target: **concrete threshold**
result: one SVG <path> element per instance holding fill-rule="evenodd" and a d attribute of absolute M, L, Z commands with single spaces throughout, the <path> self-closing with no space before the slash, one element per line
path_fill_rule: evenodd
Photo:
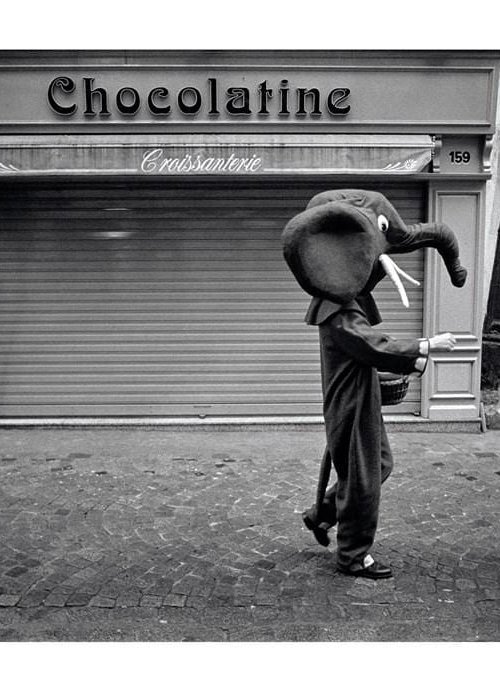
<path fill-rule="evenodd" d="M 66 429 L 70 428 L 85 429 L 135 428 L 152 429 L 162 429 L 176 431 L 203 430 L 263 430 L 323 430 L 323 418 L 318 416 L 301 417 L 297 416 L 281 417 L 277 416 L 255 417 L 146 417 L 74 417 L 6 418 L 0 419 L 0 429 L 41 428 Z M 470 432 L 477 433 L 482 431 L 482 418 L 453 421 L 439 421 L 426 419 L 419 416 L 390 414 L 383 416 L 388 432 Z"/>

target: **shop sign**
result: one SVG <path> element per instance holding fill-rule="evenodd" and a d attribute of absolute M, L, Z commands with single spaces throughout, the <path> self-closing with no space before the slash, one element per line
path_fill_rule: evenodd
<path fill-rule="evenodd" d="M 287 79 L 281 79 L 277 88 L 264 79 L 254 88 L 242 85 L 230 85 L 222 90 L 216 77 L 208 78 L 205 86 L 185 85 L 174 91 L 164 86 L 156 86 L 142 94 L 133 86 L 122 86 L 114 93 L 99 84 L 94 77 L 82 77 L 79 81 L 67 76 L 58 76 L 49 83 L 47 98 L 50 107 L 56 114 L 68 117 L 74 116 L 80 108 L 86 117 L 109 117 L 114 109 L 120 115 L 135 116 L 144 105 L 151 117 L 169 117 L 175 109 L 177 116 L 194 116 L 205 110 L 210 117 L 218 116 L 223 112 L 229 117 L 247 116 L 255 113 L 261 116 L 269 115 L 271 107 L 280 116 L 298 116 L 347 115 L 351 109 L 349 102 L 350 89 L 344 86 L 330 88 L 325 94 L 318 86 L 304 87 L 291 87 Z"/>
<path fill-rule="evenodd" d="M 90 65 L 28 65 L 2 64 L 0 70 L 0 133 L 50 133 L 81 134 L 199 132 L 321 132 L 325 133 L 364 132 L 369 133 L 488 134 L 494 126 L 497 81 L 494 67 L 366 65 L 362 66 L 300 65 L 153 65 L 145 64 L 123 65 L 112 64 Z"/>
<path fill-rule="evenodd" d="M 76 136 L 41 137 L 35 142 L 31 136 L 0 137 L 0 175 L 45 174 L 183 176 L 216 175 L 239 176 L 286 174 L 380 173 L 389 174 L 411 174 L 425 169 L 431 161 L 435 144 L 430 136 L 320 135 L 244 136 L 232 135 L 172 135 L 163 137 L 139 136 L 132 141 L 122 136 L 86 137 L 84 142 Z"/>

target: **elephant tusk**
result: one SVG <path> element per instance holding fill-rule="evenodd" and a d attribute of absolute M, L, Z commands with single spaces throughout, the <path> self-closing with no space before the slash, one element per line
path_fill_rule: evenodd
<path fill-rule="evenodd" d="M 388 276 L 394 284 L 399 294 L 403 304 L 407 309 L 409 306 L 409 301 L 403 284 L 400 278 L 400 274 L 416 285 L 419 285 L 419 283 L 400 269 L 392 259 L 387 254 L 380 254 L 379 260 Z"/>
<path fill-rule="evenodd" d="M 416 286 L 420 286 L 420 282 L 412 277 L 401 269 L 390 257 L 392 263 L 398 274 L 407 280 L 411 283 Z"/>

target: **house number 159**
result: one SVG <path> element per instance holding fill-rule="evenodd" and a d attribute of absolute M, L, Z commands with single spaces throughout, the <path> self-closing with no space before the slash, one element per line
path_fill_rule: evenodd
<path fill-rule="evenodd" d="M 470 162 L 471 156 L 469 151 L 460 151 L 454 150 L 449 153 L 451 163 L 456 164 L 467 164 Z"/>

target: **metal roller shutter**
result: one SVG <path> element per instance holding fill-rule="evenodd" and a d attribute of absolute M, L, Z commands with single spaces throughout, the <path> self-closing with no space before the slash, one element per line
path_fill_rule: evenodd
<path fill-rule="evenodd" d="M 281 257 L 280 232 L 288 219 L 303 208 L 312 195 L 333 185 L 316 180 L 229 181 L 220 178 L 184 181 L 178 179 L 75 184 L 4 185 L 0 210 L 0 411 L 1 417 L 142 416 L 295 416 L 322 415 L 317 330 L 302 323 L 309 297 L 298 287 Z M 385 329 L 397 336 L 419 336 L 422 328 L 422 289 L 409 289 L 411 309 L 405 310 L 386 280 L 377 291 Z M 422 220 L 424 208 L 422 188 L 407 182 L 375 187 L 389 196 L 407 222 Z M 421 280 L 423 272 L 423 253 L 401 256 L 400 266 Z M 418 382 L 413 384 L 406 402 L 391 411 L 412 412 L 420 410 Z"/>

